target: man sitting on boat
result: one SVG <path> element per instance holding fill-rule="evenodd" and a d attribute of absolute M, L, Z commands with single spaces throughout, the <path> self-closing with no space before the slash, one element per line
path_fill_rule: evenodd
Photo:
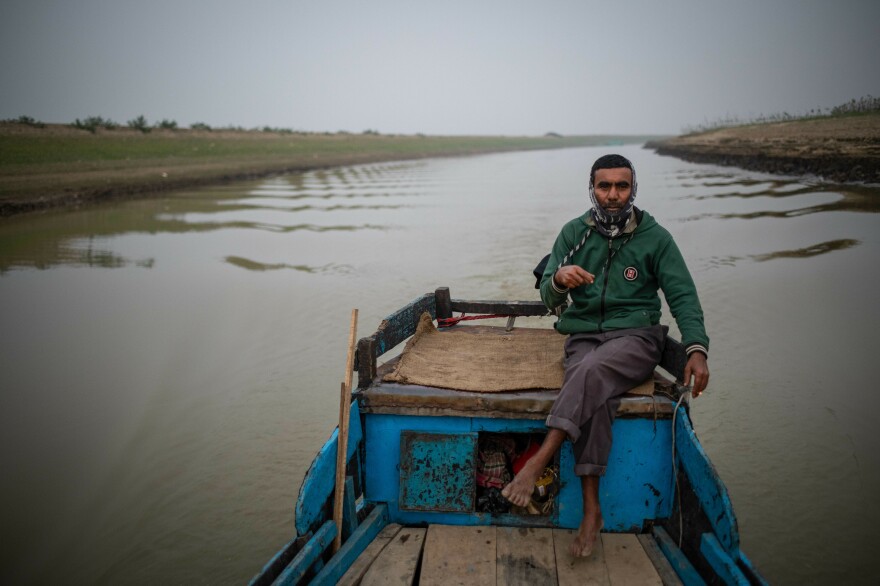
<path fill-rule="evenodd" d="M 584 515 L 570 550 L 573 556 L 589 556 L 603 524 L 599 500 L 599 478 L 604 474 L 611 447 L 613 423 L 622 395 L 651 376 L 661 357 L 667 328 L 659 324 L 661 305 L 657 290 L 662 290 L 680 331 L 688 356 L 683 382 L 688 386 L 693 378 L 692 397 L 696 397 L 706 388 L 709 378 L 707 359 L 709 342 L 695 285 L 681 254 L 670 233 L 659 225 L 648 213 L 633 206 L 638 188 L 634 168 L 627 158 L 614 154 L 600 157 L 591 168 L 589 192 L 593 208 L 564 225 L 555 242 L 540 285 L 541 300 L 552 310 L 571 298 L 571 303 L 556 322 L 556 331 L 569 336 L 565 344 L 565 375 L 563 385 L 546 421 L 549 430 L 539 450 L 501 492 L 515 506 L 528 505 L 536 482 L 567 436 L 572 442 L 575 459 L 575 474 L 581 477 Z"/>

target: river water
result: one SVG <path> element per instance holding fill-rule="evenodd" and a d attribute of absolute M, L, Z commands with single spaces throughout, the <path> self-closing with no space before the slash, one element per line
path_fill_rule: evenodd
<path fill-rule="evenodd" d="M 311 459 L 336 424 L 351 307 L 360 308 L 360 335 L 373 331 L 381 318 L 413 298 L 445 284 L 456 298 L 537 299 L 531 269 L 550 247 L 561 224 L 585 210 L 588 166 L 608 149 L 581 148 L 355 166 L 176 193 L 164 197 L 4 220 L 0 225 L 0 419 L 3 583 L 242 583 L 292 536 L 294 498 Z M 873 334 L 880 330 L 877 306 L 880 191 L 687 163 L 630 145 L 613 148 L 635 161 L 640 185 L 637 203 L 673 232 L 698 285 L 711 339 L 711 388 L 692 405 L 696 431 L 732 495 L 745 552 L 774 584 L 877 583 L 880 476 Z"/>

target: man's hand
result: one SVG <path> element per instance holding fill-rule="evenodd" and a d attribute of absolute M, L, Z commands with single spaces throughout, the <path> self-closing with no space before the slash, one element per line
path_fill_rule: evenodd
<path fill-rule="evenodd" d="M 566 265 L 557 270 L 553 277 L 556 284 L 561 288 L 565 288 L 570 289 L 581 285 L 592 284 L 595 279 L 594 275 L 577 265 Z"/>
<path fill-rule="evenodd" d="M 684 385 L 689 387 L 693 376 L 692 398 L 696 398 L 704 391 L 708 384 L 709 378 L 709 372 L 706 357 L 702 352 L 696 351 L 689 356 L 684 372 Z"/>

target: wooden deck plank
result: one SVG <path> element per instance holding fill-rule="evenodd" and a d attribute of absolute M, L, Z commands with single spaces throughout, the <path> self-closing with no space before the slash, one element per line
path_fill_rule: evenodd
<path fill-rule="evenodd" d="M 401 529 L 401 525 L 394 523 L 386 526 L 360 555 L 342 577 L 337 585 L 348 586 L 356 586 L 361 580 L 380 553 Z"/>
<path fill-rule="evenodd" d="M 576 535 L 576 531 L 563 529 L 553 529 L 558 581 L 559 586 L 587 585 L 592 586 L 608 586 L 610 582 L 605 562 L 603 543 L 601 539 L 598 540 L 591 555 L 585 558 L 573 558 L 569 552 L 569 546 Z"/>
<path fill-rule="evenodd" d="M 647 585 L 662 586 L 662 581 L 657 571 L 637 538 L 634 534 L 623 534 L 603 533 L 602 538 L 606 564 L 611 586 L 637 586 Z"/>
<path fill-rule="evenodd" d="M 371 586 L 398 585 L 409 586 L 414 583 L 419 560 L 421 556 L 425 535 L 427 530 L 423 528 L 404 528 L 398 532 L 383 550 L 364 576 L 361 582 L 361 586 Z"/>
<path fill-rule="evenodd" d="M 444 525 L 431 525 L 427 531 L 420 578 L 420 586 L 449 585 L 483 585 L 496 583 L 496 528 L 491 526 L 467 526 L 459 527 Z"/>
<path fill-rule="evenodd" d="M 530 586 L 543 585 L 555 586 L 557 581 L 553 534 L 553 529 L 498 527 L 496 533 L 497 585 Z"/>

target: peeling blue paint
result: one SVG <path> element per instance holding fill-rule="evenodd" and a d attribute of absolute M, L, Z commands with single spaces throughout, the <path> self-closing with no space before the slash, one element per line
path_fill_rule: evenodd
<path fill-rule="evenodd" d="M 388 523 L 388 514 L 386 505 L 377 505 L 367 518 L 357 528 L 334 556 L 311 582 L 312 586 L 327 586 L 336 584 L 357 558 L 375 538 L 378 534 Z"/>
<path fill-rule="evenodd" d="M 473 512 L 475 508 L 475 482 L 477 433 L 442 434 L 402 431 L 400 445 L 401 454 L 399 507 L 403 510 L 462 512 Z"/>
<path fill-rule="evenodd" d="M 578 528 L 582 514 L 582 499 L 580 481 L 573 473 L 574 460 L 569 442 L 565 442 L 560 453 L 560 487 L 555 509 L 549 517 L 508 515 L 494 516 L 472 512 L 407 511 L 400 506 L 400 436 L 405 430 L 466 435 L 481 431 L 499 433 L 546 433 L 546 428 L 541 421 L 529 420 L 449 417 L 432 417 L 374 414 L 367 414 L 365 420 L 365 436 L 367 460 L 366 497 L 370 502 L 388 502 L 391 521 L 406 524 L 418 523 L 536 525 Z M 607 472 L 599 487 L 607 531 L 641 530 L 647 520 L 668 517 L 671 513 L 671 422 L 667 420 L 619 419 L 614 424 L 613 431 L 615 439 Z"/>
<path fill-rule="evenodd" d="M 700 547 L 700 552 L 716 573 L 728 586 L 749 586 L 749 581 L 737 566 L 734 560 L 730 557 L 714 534 L 710 533 L 704 533 L 701 538 Z"/>
<path fill-rule="evenodd" d="M 679 406 L 680 411 L 676 420 L 676 451 L 680 461 L 680 465 L 686 474 L 714 531 L 715 535 L 729 555 L 734 556 L 738 555 L 740 545 L 736 520 L 728 493 L 725 487 L 698 440 L 684 408 Z"/>
<path fill-rule="evenodd" d="M 322 513 L 321 509 L 333 491 L 335 481 L 338 435 L 338 427 L 316 456 L 305 476 L 297 500 L 295 512 L 295 524 L 298 535 L 303 535 L 316 528 L 313 526 L 321 522 Z M 351 406 L 348 443 L 347 444 L 347 461 L 351 460 L 363 438 L 358 402 L 354 401 Z"/>
<path fill-rule="evenodd" d="M 335 524 L 331 521 L 327 521 L 306 544 L 274 582 L 272 586 L 285 586 L 297 584 L 309 569 L 333 541 L 337 532 Z"/>

